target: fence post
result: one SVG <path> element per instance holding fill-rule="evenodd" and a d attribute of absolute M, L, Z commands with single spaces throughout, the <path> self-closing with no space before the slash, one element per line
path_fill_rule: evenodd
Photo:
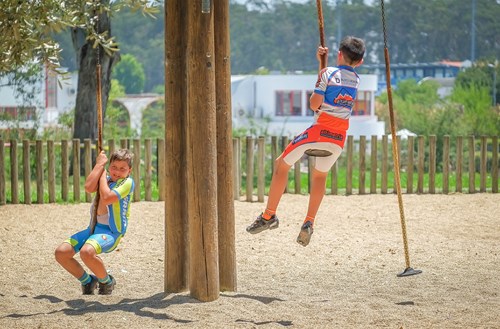
<path fill-rule="evenodd" d="M 27 204 L 31 204 L 31 180 L 30 157 L 30 141 L 28 140 L 23 140 L 23 172 L 24 194 L 24 203 Z"/>
<path fill-rule="evenodd" d="M 353 159 L 354 147 L 353 136 L 349 135 L 347 139 L 347 167 L 346 188 L 346 195 L 351 195 L 352 193 L 353 170 Z"/>
<path fill-rule="evenodd" d="M 134 157 L 140 161 L 133 161 L 132 175 L 135 182 L 135 186 L 133 194 L 133 199 L 136 203 L 137 202 L 141 200 L 141 184 L 140 169 L 141 149 L 140 140 L 138 139 L 134 139 L 133 142 L 133 149 Z"/>
<path fill-rule="evenodd" d="M 252 202 L 253 200 L 253 184 L 254 162 L 254 150 L 253 152 L 254 142 L 252 136 L 247 136 L 246 141 L 246 161 L 247 165 L 246 172 L 246 201 L 248 202 Z"/>
<path fill-rule="evenodd" d="M 271 136 L 271 173 L 273 176 L 274 172 L 275 161 L 278 156 L 278 140 L 277 136 Z"/>
<path fill-rule="evenodd" d="M 407 148 L 408 152 L 407 173 L 407 193 L 413 193 L 413 183 L 414 161 L 414 136 L 408 136 L 408 143 Z"/>
<path fill-rule="evenodd" d="M 360 195 L 365 194 L 365 181 L 366 161 L 365 157 L 366 153 L 366 136 L 360 136 L 359 145 L 359 193 Z"/>
<path fill-rule="evenodd" d="M 432 136 L 429 136 L 429 185 L 429 193 L 431 194 L 435 194 L 435 185 L 436 163 L 436 136 L 434 135 L 430 135 Z"/>
<path fill-rule="evenodd" d="M 163 139 L 157 139 L 157 183 L 159 194 L 159 201 L 165 201 L 165 190 L 164 186 L 165 182 L 165 174 L 166 176 L 165 167 L 165 163 L 166 159 L 165 154 L 165 140 Z"/>
<path fill-rule="evenodd" d="M 80 140 L 78 139 L 73 139 L 73 148 L 72 152 L 73 156 L 73 186 L 74 198 L 74 202 L 79 203 L 80 201 Z"/>
<path fill-rule="evenodd" d="M 43 204 L 44 202 L 44 184 L 43 161 L 43 145 L 41 140 L 36 140 L 35 148 L 36 164 L 36 171 L 37 193 L 37 203 L 39 204 Z"/>
<path fill-rule="evenodd" d="M 424 136 L 418 136 L 418 167 L 417 169 L 418 173 L 418 177 L 417 192 L 421 194 L 424 192 L 424 185 L 425 153 L 425 143 Z"/>
<path fill-rule="evenodd" d="M 115 150 L 115 140 L 113 139 L 109 139 L 108 142 L 108 156 L 110 156 Z"/>
<path fill-rule="evenodd" d="M 257 192 L 258 202 L 264 202 L 265 180 L 265 147 L 264 138 L 265 137 L 261 136 L 258 139 L 258 147 L 257 178 Z"/>
<path fill-rule="evenodd" d="M 238 136 L 237 138 L 233 138 L 233 188 L 234 200 L 240 200 L 241 184 L 241 156 L 240 139 Z"/>
<path fill-rule="evenodd" d="M 68 141 L 66 140 L 62 140 L 61 143 L 61 196 L 63 201 L 68 202 L 69 180 L 68 148 Z"/>
<path fill-rule="evenodd" d="M 19 202 L 18 183 L 18 169 L 17 146 L 17 140 L 10 140 L 10 151 L 11 167 L 10 165 L 11 173 L 11 191 L 12 204 L 18 204 Z"/>
<path fill-rule="evenodd" d="M 92 154 L 91 150 L 92 148 L 91 139 L 86 138 L 88 139 L 84 139 L 84 166 L 85 178 L 89 176 L 89 175 L 92 170 Z M 85 191 L 85 199 L 87 203 L 91 202 L 92 198 L 91 193 L 89 193 Z"/>
<path fill-rule="evenodd" d="M 383 134 L 382 139 L 382 163 L 381 167 L 382 171 L 381 178 L 381 193 L 383 194 L 387 194 L 388 184 L 388 136 Z"/>
<path fill-rule="evenodd" d="M 487 141 L 488 141 L 486 136 L 481 136 L 481 140 L 480 161 L 480 192 L 486 192 L 486 186 L 487 166 Z"/>
<path fill-rule="evenodd" d="M 494 136 L 492 139 L 492 192 L 494 193 L 498 193 L 499 170 L 498 163 L 498 146 L 499 148 L 498 140 L 498 136 Z"/>
<path fill-rule="evenodd" d="M 52 140 L 48 140 L 47 143 L 47 147 L 48 169 L 48 194 L 49 200 L 48 198 L 49 203 L 55 203 L 56 199 L 55 188 L 55 160 L 54 141 Z"/>
<path fill-rule="evenodd" d="M 301 161 L 303 159 L 297 160 L 294 165 L 294 184 L 295 194 L 301 194 Z"/>
<path fill-rule="evenodd" d="M 372 194 L 376 194 L 377 190 L 377 152 L 378 136 L 372 134 L 371 139 L 371 143 L 370 166 L 370 193 Z"/>
<path fill-rule="evenodd" d="M 144 161 L 145 173 L 144 181 L 145 187 L 145 201 L 152 201 L 152 186 L 151 182 L 152 178 L 152 147 L 151 138 L 150 140 L 149 138 L 144 140 L 144 149 L 145 157 Z"/>
<path fill-rule="evenodd" d="M 281 151 L 283 152 L 289 143 L 289 141 L 288 136 L 282 136 L 281 141 Z M 285 187 L 284 193 L 288 193 L 289 189 L 288 185 L 288 175 L 287 177 L 287 183 Z"/>
<path fill-rule="evenodd" d="M 469 193 L 475 193 L 475 143 L 474 136 L 472 135 L 468 137 L 469 160 L 468 158 L 469 168 L 469 190 L 468 188 Z"/>
<path fill-rule="evenodd" d="M 4 146 L 4 142 L 1 138 L 0 141 L 0 205 L 2 205 L 6 204 L 6 188 L 5 177 L 5 173 Z"/>
<path fill-rule="evenodd" d="M 338 159 L 333 165 L 330 171 L 331 173 L 331 194 L 333 195 L 337 195 L 338 193 Z"/>
<path fill-rule="evenodd" d="M 443 194 L 448 194 L 449 192 L 449 179 L 450 157 L 450 137 L 447 135 L 445 135 L 443 141 L 443 174 L 442 185 L 443 183 L 442 190 Z"/>
<path fill-rule="evenodd" d="M 457 152 L 456 169 L 456 192 L 462 193 L 462 178 L 463 158 L 463 137 L 458 135 L 457 139 L 456 152 Z"/>

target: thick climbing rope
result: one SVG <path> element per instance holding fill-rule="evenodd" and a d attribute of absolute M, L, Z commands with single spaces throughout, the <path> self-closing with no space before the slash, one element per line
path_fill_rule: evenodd
<path fill-rule="evenodd" d="M 398 146 L 396 132 L 392 96 L 389 53 L 387 38 L 387 32 L 385 16 L 384 0 L 381 0 L 381 10 L 384 45 L 384 51 L 386 74 L 386 86 L 388 98 L 392 139 L 392 147 L 394 162 L 395 181 L 397 193 L 400 215 L 400 220 L 401 224 L 404 248 L 406 268 L 402 273 L 398 274 L 398 276 L 407 276 L 421 273 L 423 271 L 411 269 L 410 260 L 408 242 L 402 195 L 400 179 L 400 170 Z"/>
<path fill-rule="evenodd" d="M 102 139 L 103 141 L 102 132 L 103 121 L 102 110 L 102 95 L 101 78 L 101 74 L 102 70 L 100 60 L 100 46 L 97 42 L 96 51 L 96 100 L 97 122 L 97 136 L 96 155 L 98 156 L 102 150 Z M 92 217 L 90 226 L 91 234 L 94 232 L 95 226 L 97 222 L 97 214 L 98 206 L 100 198 L 99 187 L 99 182 L 98 185 L 94 200 Z M 96 30 L 99 34 L 99 12 L 95 9 L 96 25 Z"/>

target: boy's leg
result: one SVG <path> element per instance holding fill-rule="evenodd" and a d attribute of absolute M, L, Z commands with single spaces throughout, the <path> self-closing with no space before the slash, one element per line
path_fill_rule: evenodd
<path fill-rule="evenodd" d="M 288 173 L 291 167 L 283 160 L 282 155 L 276 159 L 275 163 L 275 167 L 272 178 L 270 186 L 266 208 L 275 212 L 287 185 L 288 181 Z"/>
<path fill-rule="evenodd" d="M 107 277 L 107 272 L 104 264 L 101 258 L 97 254 L 96 250 L 93 246 L 89 244 L 85 244 L 80 251 L 80 256 L 82 260 L 89 269 L 100 279 Z"/>
<path fill-rule="evenodd" d="M 326 181 L 328 172 L 323 172 L 319 171 L 315 168 L 313 168 L 312 171 L 311 188 L 308 207 L 306 219 L 305 219 L 300 232 L 297 238 L 297 242 L 303 246 L 307 246 L 309 244 L 313 230 L 314 220 L 318 211 L 325 193 L 326 187 Z"/>
<path fill-rule="evenodd" d="M 275 160 L 275 167 L 271 181 L 267 204 L 265 211 L 260 215 L 257 218 L 251 225 L 246 228 L 247 232 L 254 234 L 269 229 L 276 229 L 279 225 L 279 221 L 275 214 L 276 210 L 286 186 L 288 182 L 288 172 L 291 167 L 283 160 L 282 155 Z"/>
<path fill-rule="evenodd" d="M 76 253 L 73 247 L 70 243 L 63 242 L 56 248 L 55 253 L 55 257 L 57 262 L 65 269 L 76 278 L 79 279 L 84 275 L 85 271 L 78 261 L 73 257 Z"/>

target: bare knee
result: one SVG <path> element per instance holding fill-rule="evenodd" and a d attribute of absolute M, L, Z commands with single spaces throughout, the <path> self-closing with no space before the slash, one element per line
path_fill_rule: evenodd
<path fill-rule="evenodd" d="M 63 262 L 68 259 L 72 258 L 75 254 L 75 252 L 72 246 L 68 243 L 62 243 L 56 248 L 55 253 L 55 258 L 59 263 Z"/>
<path fill-rule="evenodd" d="M 288 172 L 291 167 L 291 166 L 286 163 L 281 156 L 277 158 L 274 163 L 274 174 L 284 173 L 288 173 Z"/>
<path fill-rule="evenodd" d="M 86 263 L 90 260 L 94 259 L 96 255 L 96 251 L 95 251 L 94 247 L 88 244 L 86 244 L 81 248 L 80 253 L 80 257 L 84 263 Z"/>

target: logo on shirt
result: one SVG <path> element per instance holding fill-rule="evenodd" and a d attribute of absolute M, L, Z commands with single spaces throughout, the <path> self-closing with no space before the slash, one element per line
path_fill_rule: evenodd
<path fill-rule="evenodd" d="M 354 100 L 353 98 L 350 94 L 346 93 L 347 94 L 340 94 L 334 99 L 334 103 L 335 105 L 349 108 L 352 108 L 354 104 Z"/>

